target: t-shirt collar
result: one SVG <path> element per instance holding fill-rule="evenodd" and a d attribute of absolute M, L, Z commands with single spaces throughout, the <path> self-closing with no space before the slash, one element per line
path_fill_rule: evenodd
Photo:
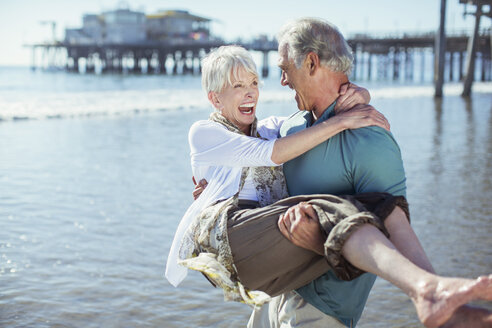
<path fill-rule="evenodd" d="M 321 122 L 325 121 L 335 114 L 334 112 L 334 108 L 336 104 L 336 101 L 335 101 L 326 109 L 318 120 L 313 124 L 313 117 L 312 112 L 309 112 L 307 116 L 308 117 L 307 122 L 308 122 L 307 126 L 315 125 Z"/>

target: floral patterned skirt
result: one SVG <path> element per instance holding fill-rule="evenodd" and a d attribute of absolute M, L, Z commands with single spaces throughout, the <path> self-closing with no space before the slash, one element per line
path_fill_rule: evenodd
<path fill-rule="evenodd" d="M 391 195 L 386 193 L 366 193 L 353 196 L 311 195 L 289 197 L 264 207 L 253 207 L 251 202 L 238 200 L 234 197 L 209 207 L 200 214 L 201 219 L 194 228 L 195 251 L 192 257 L 182 260 L 180 264 L 203 273 L 214 285 L 223 288 L 225 300 L 240 301 L 251 305 L 260 306 L 272 297 L 298 288 L 308 283 L 331 269 L 342 280 L 352 280 L 365 272 L 350 264 L 341 254 L 344 243 L 357 228 L 364 224 L 372 224 L 389 237 L 383 222 L 396 206 L 401 207 L 409 218 L 408 205 L 404 197 Z M 302 202 L 310 203 L 317 213 L 321 227 L 327 236 L 324 245 L 325 254 L 322 256 L 294 245 L 283 236 L 277 226 L 278 217 L 289 208 Z"/>

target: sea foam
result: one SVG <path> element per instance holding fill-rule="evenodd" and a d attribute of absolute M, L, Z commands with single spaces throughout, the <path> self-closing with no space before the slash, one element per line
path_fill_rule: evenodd
<path fill-rule="evenodd" d="M 7 121 L 13 120 L 30 119 L 67 118 L 106 115 L 132 115 L 143 112 L 150 111 L 192 109 L 197 108 L 209 108 L 210 105 L 202 90 L 198 88 L 190 88 L 182 89 L 125 90 L 77 91 L 53 92 L 49 91 L 37 92 L 25 92 L 21 90 L 12 90 L 7 93 L 0 93 L 0 120 Z M 415 86 L 390 85 L 369 87 L 372 99 L 387 98 L 431 97 L 435 94 L 433 85 Z M 260 103 L 266 104 L 271 103 L 294 103 L 294 91 L 287 88 L 273 87 L 265 87 L 261 89 Z M 459 96 L 462 91 L 462 84 L 455 84 L 444 85 L 444 96 Z M 474 83 L 473 88 L 473 93 L 492 93 L 492 83 Z"/>

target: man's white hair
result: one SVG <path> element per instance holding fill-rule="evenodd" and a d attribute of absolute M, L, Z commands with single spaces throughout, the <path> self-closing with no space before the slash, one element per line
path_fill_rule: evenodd
<path fill-rule="evenodd" d="M 280 47 L 286 47 L 288 58 L 293 60 L 298 69 L 301 65 L 309 52 L 315 52 L 319 57 L 322 65 L 336 72 L 342 72 L 349 76 L 353 66 L 353 59 L 352 50 L 336 26 L 324 20 L 317 18 L 302 18 L 290 22 L 283 26 L 278 34 L 277 39 Z"/>
<path fill-rule="evenodd" d="M 242 47 L 233 45 L 231 46 L 222 46 L 210 52 L 207 56 L 202 59 L 202 87 L 207 93 L 211 91 L 215 92 L 219 92 L 228 84 L 232 86 L 231 75 L 238 79 L 238 70 L 242 68 L 258 77 L 257 68 L 250 53 Z"/>

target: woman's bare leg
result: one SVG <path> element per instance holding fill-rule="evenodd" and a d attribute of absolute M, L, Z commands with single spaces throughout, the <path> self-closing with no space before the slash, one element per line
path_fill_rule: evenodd
<path fill-rule="evenodd" d="M 421 268 L 405 257 L 397 249 L 378 229 L 368 224 L 360 227 L 347 240 L 342 250 L 342 255 L 353 265 L 365 271 L 373 273 L 390 282 L 404 291 L 413 301 L 418 315 L 423 324 L 429 327 L 436 327 L 446 322 L 458 307 L 474 299 L 483 299 L 492 300 L 492 275 L 487 277 L 481 277 L 475 280 L 458 278 L 448 278 L 440 277 Z M 284 235 L 295 244 L 319 253 L 322 246 L 318 243 L 324 237 L 318 225 L 313 224 L 317 217 L 314 211 L 310 212 L 308 205 L 301 204 L 288 211 L 279 221 L 279 228 Z M 420 252 L 417 247 L 415 251 L 411 248 L 408 252 L 414 256 Z"/>
<path fill-rule="evenodd" d="M 436 273 L 424 250 L 418 238 L 410 224 L 405 214 L 401 208 L 396 207 L 394 211 L 387 217 L 384 223 L 386 228 L 390 234 L 390 240 L 401 253 L 412 262 L 419 267 L 431 273 Z M 492 327 L 492 312 L 482 308 L 466 305 L 462 305 L 456 310 L 443 328 L 463 328 L 474 327 L 478 328 L 483 327 Z"/>
<path fill-rule="evenodd" d="M 458 307 L 474 299 L 492 299 L 492 276 L 479 278 L 475 280 L 458 278 L 446 278 L 437 276 L 418 267 L 401 254 L 395 247 L 378 229 L 371 225 L 365 225 L 356 230 L 346 242 L 342 250 L 342 254 L 350 263 L 363 270 L 373 273 L 390 282 L 404 291 L 413 301 L 420 320 L 428 327 L 436 327 L 446 322 Z"/>
<path fill-rule="evenodd" d="M 392 243 L 400 252 L 404 256 L 419 267 L 431 273 L 436 273 L 419 240 L 409 222 L 403 210 L 396 206 L 392 213 L 385 219 L 384 224 L 390 235 L 390 240 Z"/>

